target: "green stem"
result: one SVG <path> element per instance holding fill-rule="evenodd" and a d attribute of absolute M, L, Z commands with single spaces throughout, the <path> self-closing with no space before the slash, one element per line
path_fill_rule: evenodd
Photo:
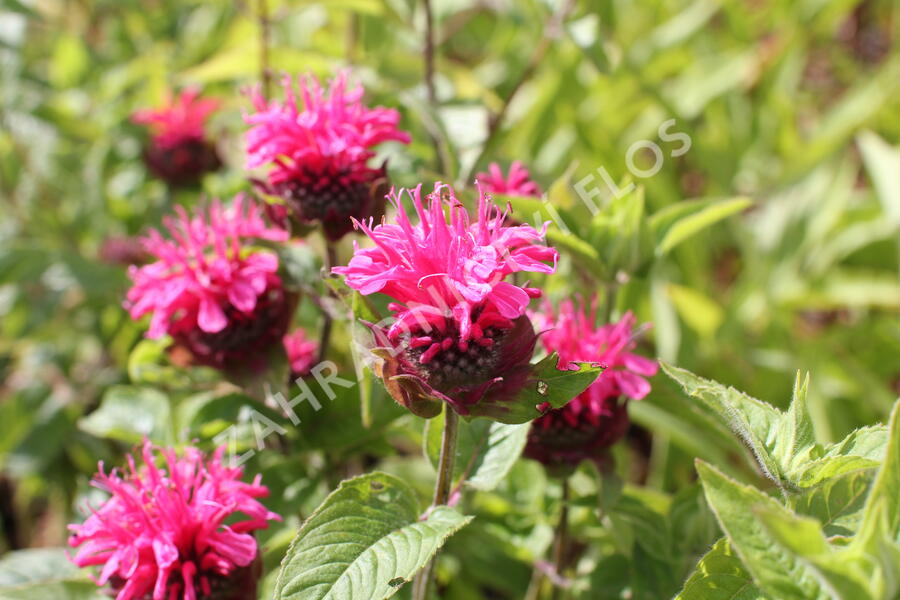
<path fill-rule="evenodd" d="M 555 536 L 554 549 L 554 569 L 558 579 L 562 579 L 565 566 L 568 530 L 568 509 L 570 494 L 569 480 L 566 478 L 562 480 L 562 491 L 561 508 Z M 558 600 L 562 595 L 563 589 L 558 585 L 554 585 L 552 595 L 552 600 Z"/>
<path fill-rule="evenodd" d="M 323 321 L 320 339 L 318 355 L 318 362 L 320 363 L 325 360 L 329 344 L 333 326 L 333 320 L 329 312 L 327 304 L 323 304 L 321 307 L 323 315 Z M 337 259 L 335 246 L 331 243 L 326 241 L 326 254 L 324 267 L 325 277 L 329 277 L 331 273 L 331 268 L 337 263 Z"/>
<path fill-rule="evenodd" d="M 459 417 L 455 411 L 449 406 L 445 406 L 444 413 L 444 427 L 442 437 L 437 476 L 432 507 L 446 505 L 449 499 L 452 484 L 457 445 Z M 413 581 L 412 600 L 427 600 L 429 588 L 432 580 L 436 558 L 435 555 Z"/>

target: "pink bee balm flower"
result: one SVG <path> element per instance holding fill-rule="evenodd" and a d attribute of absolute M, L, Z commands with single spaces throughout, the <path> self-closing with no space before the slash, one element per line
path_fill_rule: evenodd
<path fill-rule="evenodd" d="M 564 300 L 555 314 L 550 303 L 545 303 L 542 313 L 533 315 L 534 324 L 543 331 L 541 341 L 548 352 L 558 352 L 560 366 L 579 361 L 588 361 L 602 364 L 606 369 L 595 382 L 562 408 L 550 411 L 533 422 L 524 455 L 556 469 L 572 468 L 584 459 L 601 460 L 604 450 L 622 438 L 628 429 L 627 399 L 640 400 L 650 392 L 650 385 L 644 377 L 655 376 L 658 366 L 656 362 L 630 352 L 635 348 L 634 315 L 629 311 L 616 323 L 596 326 L 596 301 L 587 312 L 583 303 L 576 308 L 572 301 Z"/>
<path fill-rule="evenodd" d="M 605 449 L 620 439 L 626 432 L 629 424 L 626 407 L 627 399 L 640 400 L 650 392 L 651 387 L 644 377 L 654 376 L 659 368 L 656 362 L 633 353 L 635 346 L 635 316 L 629 311 L 617 322 L 601 326 L 596 325 L 596 302 L 587 312 L 583 304 L 577 307 L 570 300 L 562 301 L 557 314 L 547 302 L 542 313 L 533 315 L 536 326 L 545 332 L 540 337 L 546 350 L 559 352 L 560 366 L 577 361 L 590 361 L 603 365 L 607 368 L 596 381 L 564 407 L 554 410 L 535 420 L 531 429 L 525 455 L 552 467 L 564 468 L 576 466 L 582 459 L 601 459 Z"/>
<path fill-rule="evenodd" d="M 299 328 L 283 337 L 283 342 L 289 362 L 292 378 L 302 377 L 308 375 L 312 366 L 314 365 L 317 357 L 319 345 L 317 341 L 309 339 L 305 330 Z"/>
<path fill-rule="evenodd" d="M 143 240 L 144 247 L 157 261 L 140 267 L 132 266 L 128 273 L 134 284 L 127 294 L 126 306 L 134 320 L 152 314 L 148 336 L 155 339 L 167 334 L 189 351 L 197 362 L 220 368 L 258 358 L 259 351 L 278 343 L 286 331 L 295 298 L 284 289 L 277 273 L 278 259 L 274 252 L 251 247 L 254 240 L 284 241 L 288 235 L 282 229 L 267 227 L 256 204 L 239 196 L 229 208 L 214 200 L 208 210 L 190 217 L 181 206 L 176 207 L 177 218 L 168 217 L 164 220 L 172 239 L 167 239 L 154 229 Z"/>
<path fill-rule="evenodd" d="M 513 373 L 526 368 L 535 344 L 535 333 L 525 313 L 529 300 L 540 295 L 539 289 L 519 286 L 504 279 L 516 272 L 554 273 L 558 252 L 541 244 L 544 234 L 527 225 L 504 226 L 506 214 L 498 211 L 482 190 L 474 223 L 449 186 L 438 184 L 423 203 L 420 186 L 408 193 L 420 221 L 413 226 L 398 193 L 390 198 L 397 210 L 396 223 L 369 224 L 357 222 L 357 226 L 376 243 L 374 247 L 362 249 L 357 245 L 349 266 L 333 268 L 334 272 L 345 276 L 347 285 L 365 295 L 381 292 L 397 301 L 389 306 L 397 319 L 379 340 L 392 348 L 390 360 L 386 360 L 383 375 L 390 391 L 399 402 L 422 416 L 433 416 L 440 408 L 440 401 L 448 402 L 461 414 L 477 414 L 476 403 L 490 403 L 509 391 Z M 449 221 L 444 208 L 449 206 Z"/>
<path fill-rule="evenodd" d="M 483 172 L 476 175 L 476 180 L 488 193 L 513 196 L 520 196 L 541 197 L 541 190 L 537 183 L 531 180 L 529 171 L 518 161 L 514 161 L 510 166 L 508 176 L 504 176 L 501 167 L 496 163 L 490 163 L 488 173 Z"/>
<path fill-rule="evenodd" d="M 252 484 L 240 481 L 243 469 L 226 467 L 222 461 L 224 446 L 207 460 L 197 448 L 187 448 L 179 459 L 173 449 L 158 449 L 145 441 L 142 450 L 143 466 L 138 468 L 133 457 L 128 457 L 128 468 L 123 474 L 114 469 L 107 475 L 101 461 L 92 485 L 109 493 L 111 497 L 81 524 L 69 525 L 72 534 L 68 544 L 78 549 L 72 560 L 78 567 L 103 566 L 96 583 L 102 586 L 109 585 L 117 600 L 196 600 L 215 597 L 224 600 L 243 600 L 256 597 L 256 584 L 260 574 L 257 543 L 251 532 L 268 527 L 268 521 L 281 519 L 278 515 L 267 510 L 257 499 L 269 495 L 258 475 Z M 162 457 L 165 467 L 157 466 L 154 453 Z"/>
<path fill-rule="evenodd" d="M 301 108 L 290 77 L 284 78 L 285 101 L 267 103 L 258 88 L 250 95 L 256 112 L 244 117 L 251 126 L 246 135 L 247 169 L 269 165 L 268 182 L 262 185 L 265 191 L 284 199 L 294 221 L 304 225 L 320 221 L 327 236 L 334 241 L 353 229 L 351 218 L 362 219 L 379 215 L 387 185 L 387 175 L 384 167 L 370 167 L 368 163 L 375 155 L 373 148 L 386 141 L 410 142 L 410 136 L 398 128 L 400 116 L 396 110 L 381 107 L 369 108 L 361 101 L 365 90 L 360 86 L 348 88 L 346 73 L 340 73 L 324 91 L 315 77 L 298 78 Z"/>
<path fill-rule="evenodd" d="M 206 173 L 217 169 L 221 164 L 214 145 L 206 139 L 205 124 L 209 117 L 220 106 L 217 100 L 200 98 L 198 89 L 186 89 L 163 108 L 138 110 L 132 116 L 132 122 L 148 126 L 152 134 L 151 144 L 145 149 L 144 158 L 149 169 L 158 177 L 174 186 L 194 184 Z"/>

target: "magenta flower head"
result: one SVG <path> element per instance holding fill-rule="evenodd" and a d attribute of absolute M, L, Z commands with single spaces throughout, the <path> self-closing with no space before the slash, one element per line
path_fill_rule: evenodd
<path fill-rule="evenodd" d="M 314 77 L 298 78 L 301 107 L 291 79 L 284 78 L 285 103 L 267 103 L 258 88 L 250 96 L 257 113 L 244 116 L 251 126 L 246 135 L 247 169 L 269 165 L 268 181 L 262 185 L 265 192 L 282 198 L 292 220 L 301 224 L 321 223 L 325 234 L 330 240 L 337 240 L 353 229 L 352 217 L 361 220 L 382 214 L 384 193 L 389 188 L 385 167 L 370 167 L 369 162 L 375 155 L 373 148 L 386 141 L 410 142 L 410 136 L 398 128 L 400 116 L 396 110 L 379 107 L 369 108 L 361 101 L 364 91 L 361 86 L 348 88 L 346 73 L 341 72 L 325 91 Z"/>
<path fill-rule="evenodd" d="M 157 260 L 144 266 L 132 266 L 128 273 L 134 284 L 127 294 L 126 306 L 135 320 L 151 314 L 148 337 L 155 338 L 168 334 L 200 364 L 228 370 L 233 367 L 263 367 L 260 362 L 265 350 L 278 345 L 287 329 L 296 297 L 285 289 L 277 273 L 279 263 L 276 253 L 252 245 L 258 240 L 283 241 L 288 237 L 283 230 L 266 226 L 258 206 L 239 195 L 229 208 L 214 200 L 209 208 L 190 217 L 181 206 L 176 207 L 177 217 L 167 217 L 164 221 L 171 237 L 167 239 L 154 229 L 143 240 L 144 248 Z"/>
<path fill-rule="evenodd" d="M 145 162 L 152 173 L 173 186 L 185 186 L 197 183 L 205 173 L 219 169 L 221 163 L 214 145 L 206 139 L 205 124 L 210 115 L 219 107 L 219 101 L 199 98 L 199 90 L 191 88 L 183 91 L 176 99 L 171 99 L 163 108 L 138 110 L 132 116 L 132 121 L 149 127 L 152 135 L 151 140 L 144 153 Z"/>
<path fill-rule="evenodd" d="M 344 275 L 348 286 L 365 295 L 380 292 L 396 300 L 390 306 L 396 321 L 387 329 L 373 328 L 379 347 L 374 352 L 384 360 L 381 374 L 393 398 L 416 414 L 426 417 L 436 416 L 445 401 L 462 415 L 503 417 L 503 402 L 511 400 L 528 379 L 536 335 L 525 312 L 530 299 L 540 295 L 540 290 L 505 281 L 510 274 L 521 272 L 554 273 L 558 252 L 542 244 L 544 233 L 526 225 L 504 226 L 506 214 L 496 210 L 487 194 L 481 192 L 475 221 L 457 200 L 451 187 L 438 184 L 423 202 L 420 186 L 408 193 L 420 221 L 413 225 L 398 193 L 390 197 L 397 210 L 396 222 L 376 225 L 357 222 L 357 226 L 376 244 L 364 250 L 357 245 L 349 266 L 333 268 L 333 272 Z"/>
<path fill-rule="evenodd" d="M 531 180 L 529 171 L 519 161 L 515 161 L 510 165 L 508 176 L 504 175 L 500 166 L 496 163 L 490 163 L 488 172 L 484 172 L 476 174 L 476 180 L 486 192 L 499 195 L 535 197 L 541 197 L 541 190 L 537 183 Z"/>
<path fill-rule="evenodd" d="M 253 483 L 241 482 L 242 468 L 231 468 L 223 464 L 224 446 L 207 460 L 197 448 L 187 448 L 180 459 L 172 449 L 158 449 L 145 441 L 142 450 L 143 465 L 138 467 L 130 455 L 125 473 L 114 470 L 106 474 L 102 462 L 92 484 L 110 494 L 109 498 L 81 524 L 70 525 L 70 546 L 78 549 L 72 560 L 79 567 L 102 566 L 96 581 L 99 586 L 108 586 L 117 600 L 196 600 L 200 599 L 243 600 L 256 597 L 256 586 L 261 573 L 258 546 L 252 532 L 266 528 L 270 520 L 281 520 L 278 515 L 267 510 L 257 499 L 269 495 L 258 475 Z M 159 456 L 165 467 L 158 466 L 154 455 Z"/>
<path fill-rule="evenodd" d="M 311 369 L 314 365 L 317 357 L 319 346 L 318 342 L 309 338 L 305 330 L 301 328 L 299 328 L 283 337 L 283 342 L 287 356 L 292 379 L 305 376 L 309 374 Z"/>
<path fill-rule="evenodd" d="M 618 322 L 600 326 L 596 325 L 596 302 L 587 310 L 582 302 L 577 308 L 571 300 L 565 300 L 556 314 L 548 302 L 542 308 L 542 313 L 532 315 L 536 325 L 542 332 L 541 339 L 545 349 L 559 354 L 561 364 L 576 361 L 591 361 L 604 365 L 606 369 L 598 379 L 564 407 L 549 412 L 533 421 L 524 455 L 561 471 L 575 467 L 582 459 L 601 460 L 607 448 L 623 437 L 629 426 L 626 404 L 628 399 L 640 400 L 650 392 L 651 387 L 644 377 L 654 376 L 659 368 L 656 362 L 633 353 L 635 346 L 635 316 L 629 311 Z"/>

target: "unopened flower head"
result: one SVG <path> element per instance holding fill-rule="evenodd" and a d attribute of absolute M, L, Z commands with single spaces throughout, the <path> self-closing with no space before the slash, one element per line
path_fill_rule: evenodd
<path fill-rule="evenodd" d="M 511 196 L 541 197 L 541 190 L 537 183 L 531 179 L 529 171 L 518 161 L 514 161 L 509 168 L 508 175 L 504 175 L 500 166 L 496 163 L 490 163 L 488 171 L 476 174 L 476 180 L 487 193 Z"/>
<path fill-rule="evenodd" d="M 363 219 L 379 215 L 384 205 L 384 194 L 388 187 L 385 167 L 370 167 L 375 147 L 387 141 L 410 143 L 409 135 L 398 128 L 400 116 L 396 110 L 380 107 L 370 108 L 362 102 L 364 91 L 361 86 L 349 87 L 346 72 L 341 72 L 325 89 L 314 76 L 298 78 L 299 95 L 290 77 L 283 79 L 285 102 L 267 102 L 258 88 L 250 94 L 256 112 L 245 116 L 246 122 L 251 126 L 246 135 L 247 169 L 269 166 L 268 180 L 264 185 L 265 191 L 283 199 L 293 220 L 304 224 L 321 223 L 325 234 L 334 241 L 353 229 L 351 218 Z"/>
<path fill-rule="evenodd" d="M 200 98 L 198 89 L 185 89 L 177 98 L 171 99 L 163 108 L 138 110 L 132 116 L 132 121 L 150 128 L 152 138 L 144 153 L 145 163 L 156 176 L 174 186 L 195 184 L 205 173 L 216 170 L 221 164 L 214 146 L 206 137 L 205 126 L 207 120 L 220 104 L 217 100 Z"/>
<path fill-rule="evenodd" d="M 258 500 L 268 495 L 268 489 L 261 484 L 259 475 L 252 483 L 241 482 L 242 469 L 228 467 L 222 462 L 224 447 L 208 458 L 195 448 L 186 448 L 180 457 L 171 449 L 159 449 L 145 441 L 140 455 L 144 464 L 139 467 L 130 455 L 125 470 L 105 473 L 102 462 L 92 484 L 111 495 L 99 508 L 93 509 L 84 523 L 68 526 L 73 533 L 68 543 L 78 550 L 72 559 L 79 567 L 100 566 L 97 585 L 108 586 L 118 600 L 198 600 L 204 598 L 220 598 L 224 600 L 243 600 L 256 597 L 256 585 L 260 575 L 259 550 L 253 532 L 267 527 L 270 520 L 280 520 L 279 516 L 267 510 Z"/>
<path fill-rule="evenodd" d="M 283 230 L 268 226 L 263 219 L 259 208 L 251 201 L 239 196 L 229 208 L 214 200 L 209 207 L 190 217 L 182 207 L 176 207 L 177 216 L 165 218 L 165 223 L 170 235 L 169 240 L 153 229 L 143 240 L 144 248 L 157 260 L 144 266 L 132 266 L 129 271 L 133 284 L 127 295 L 126 306 L 135 320 L 151 314 L 148 337 L 155 338 L 168 334 L 191 353 L 196 362 L 224 369 L 233 363 L 244 364 L 257 359 L 259 351 L 279 342 L 287 329 L 294 298 L 284 288 L 278 274 L 278 258 L 275 252 L 252 246 L 256 240 L 283 241 L 288 236 Z"/>
<path fill-rule="evenodd" d="M 525 454 L 550 466 L 569 467 L 577 465 L 583 459 L 601 459 L 605 450 L 625 434 L 629 425 L 626 406 L 627 399 L 640 400 L 650 392 L 651 386 L 645 378 L 657 374 L 657 363 L 632 352 L 636 346 L 635 316 L 629 311 L 617 322 L 600 326 L 596 324 L 596 301 L 589 308 L 565 299 L 556 311 L 545 301 L 541 311 L 532 315 L 536 326 L 541 332 L 541 341 L 546 350 L 558 352 L 561 366 L 577 361 L 591 361 L 607 368 L 594 383 L 561 409 L 553 410 L 533 422 Z"/>
<path fill-rule="evenodd" d="M 395 222 L 378 224 L 357 222 L 358 227 L 374 242 L 374 247 L 356 249 L 348 266 L 334 268 L 333 272 L 344 275 L 348 286 L 365 295 L 380 292 L 396 300 L 390 306 L 396 320 L 380 337 L 380 344 L 391 347 L 390 358 L 385 361 L 385 380 L 397 400 L 423 416 L 434 415 L 443 400 L 465 415 L 473 412 L 475 404 L 498 401 L 512 393 L 513 372 L 527 367 L 537 338 L 525 312 L 530 299 L 540 296 L 540 289 L 506 281 L 512 273 L 552 273 L 556 269 L 557 251 L 542 244 L 544 233 L 526 225 L 506 226 L 506 213 L 495 209 L 488 195 L 481 192 L 474 220 L 449 186 L 439 184 L 423 200 L 420 187 L 407 192 L 419 221 L 414 225 L 402 202 L 403 192 L 390 196 L 397 213 Z"/>

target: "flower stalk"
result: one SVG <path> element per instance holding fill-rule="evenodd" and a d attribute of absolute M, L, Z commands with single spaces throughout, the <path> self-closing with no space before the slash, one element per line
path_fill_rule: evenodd
<path fill-rule="evenodd" d="M 444 425 L 438 467 L 437 478 L 434 493 L 432 508 L 448 503 L 452 486 L 459 426 L 459 416 L 451 407 L 447 406 L 444 409 Z M 413 581 L 412 600 L 427 600 L 428 592 L 432 579 L 437 555 L 434 556 Z"/>
<path fill-rule="evenodd" d="M 559 584 L 563 579 L 563 572 L 565 568 L 568 530 L 570 489 L 569 481 L 568 477 L 562 479 L 561 484 L 561 505 L 559 517 L 555 533 L 553 557 L 554 570 L 558 580 L 553 585 L 551 599 L 558 600 L 562 594 L 562 589 Z"/>

